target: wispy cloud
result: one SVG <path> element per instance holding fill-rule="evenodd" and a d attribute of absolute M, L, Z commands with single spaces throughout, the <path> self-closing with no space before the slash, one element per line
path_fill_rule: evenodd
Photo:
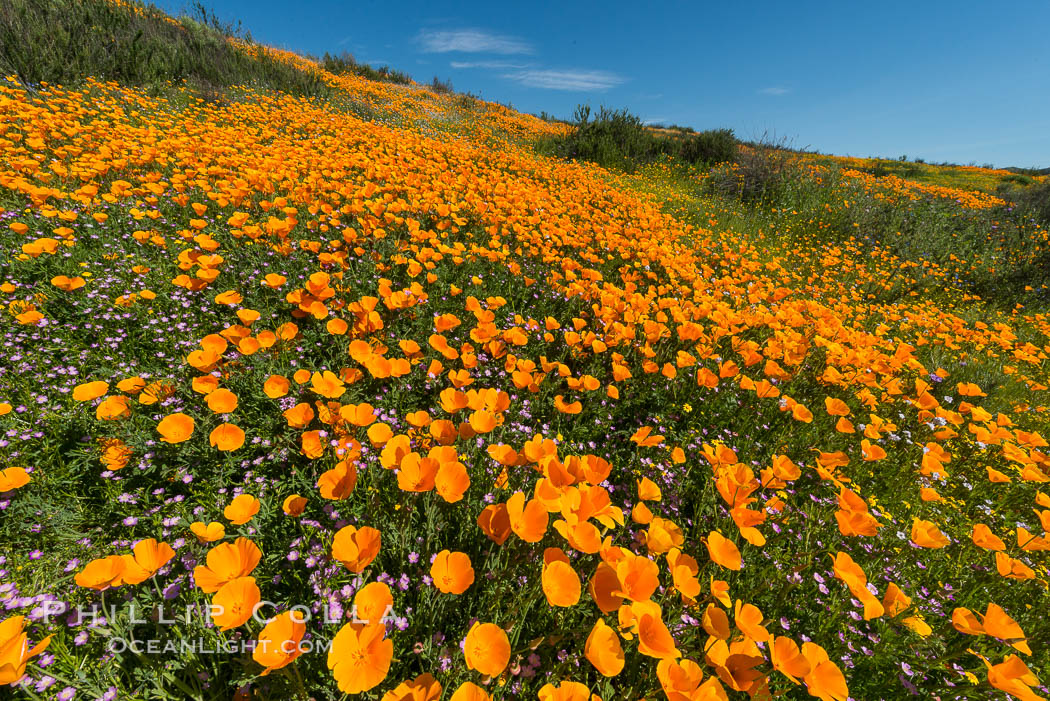
<path fill-rule="evenodd" d="M 495 34 L 479 29 L 459 29 L 457 30 L 422 30 L 417 38 L 423 51 L 429 53 L 448 53 L 452 52 L 475 53 L 514 54 L 532 54 L 532 47 L 528 42 L 516 37 Z"/>
<path fill-rule="evenodd" d="M 473 62 L 467 61 L 451 61 L 450 66 L 454 69 L 485 69 L 498 70 L 521 69 L 527 68 L 529 64 L 519 64 L 503 61 L 477 61 Z"/>
<path fill-rule="evenodd" d="M 782 96 L 788 94 L 791 90 L 788 88 L 776 86 L 772 87 L 768 87 L 758 90 L 759 94 L 773 96 Z"/>
<path fill-rule="evenodd" d="M 532 69 L 507 74 L 503 76 L 527 86 L 546 89 L 570 91 L 603 91 L 617 86 L 623 83 L 625 79 L 615 74 L 604 71 L 588 70 L 572 70 Z"/>

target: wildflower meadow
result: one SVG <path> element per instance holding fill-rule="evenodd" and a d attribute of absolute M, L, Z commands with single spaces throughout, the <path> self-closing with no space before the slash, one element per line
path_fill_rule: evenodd
<path fill-rule="evenodd" d="M 770 699 L 1045 699 L 1050 671 L 1050 320 L 1046 287 L 1037 276 L 1007 287 L 1021 249 L 988 239 L 936 258 L 905 235 L 878 237 L 858 216 L 881 205 L 955 224 L 1008 216 L 994 192 L 867 174 L 861 164 L 800 156 L 794 166 L 808 189 L 785 206 L 729 199 L 711 188 L 744 172 L 657 161 L 628 174 L 553 157 L 533 147 L 571 128 L 465 96 L 331 72 L 309 59 L 267 48 L 267 59 L 309 75 L 326 93 L 304 96 L 245 84 L 208 99 L 176 80 L 153 90 L 88 76 L 78 85 L 24 84 L 11 75 L 0 86 L 0 696 L 31 699 L 536 699 L 555 701 Z M 1028 221 L 1016 231 L 1033 266 L 1047 244 L 1045 226 Z M 991 302 L 974 279 L 1005 296 Z"/>

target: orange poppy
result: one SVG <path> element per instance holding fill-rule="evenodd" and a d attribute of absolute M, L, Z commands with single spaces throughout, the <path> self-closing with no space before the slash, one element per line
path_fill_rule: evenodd
<path fill-rule="evenodd" d="M 78 586 L 103 591 L 111 587 L 120 586 L 126 564 L 124 559 L 117 554 L 103 558 L 92 560 L 80 571 L 76 574 L 74 580 Z"/>
<path fill-rule="evenodd" d="M 717 531 L 711 531 L 708 536 L 705 542 L 710 558 L 713 562 L 731 570 L 740 570 L 742 567 L 742 557 L 740 551 L 734 543 L 723 536 Z"/>
<path fill-rule="evenodd" d="M 21 616 L 14 616 L 0 621 L 0 686 L 14 686 L 24 677 L 28 661 L 39 655 L 49 646 L 52 636 L 48 636 L 31 648 L 28 643 L 28 637 L 24 631 L 25 618 Z"/>
<path fill-rule="evenodd" d="M 541 585 L 549 605 L 556 607 L 570 607 L 575 605 L 579 600 L 581 592 L 581 583 L 578 575 L 569 563 L 564 553 L 559 548 L 547 548 L 544 555 L 544 564 L 542 568 Z"/>
<path fill-rule="evenodd" d="M 199 542 L 206 543 L 218 540 L 225 536 L 225 526 L 218 522 L 213 522 L 206 524 L 202 522 L 193 522 L 190 527 L 191 531 L 197 538 Z"/>
<path fill-rule="evenodd" d="M 508 508 L 504 503 L 486 506 L 478 516 L 477 523 L 487 537 L 498 545 L 503 545 L 512 531 Z"/>
<path fill-rule="evenodd" d="M 0 494 L 22 488 L 31 481 L 29 474 L 23 467 L 10 467 L 0 471 Z"/>
<path fill-rule="evenodd" d="M 252 616 L 261 600 L 261 593 L 253 577 L 247 576 L 230 580 L 221 586 L 213 597 L 211 607 L 211 618 L 220 631 L 230 630 L 246 623 Z"/>
<path fill-rule="evenodd" d="M 359 529 L 351 525 L 338 530 L 334 537 L 332 547 L 332 557 L 340 562 L 352 572 L 361 573 L 375 558 L 381 549 L 381 533 L 377 529 L 365 526 Z"/>
<path fill-rule="evenodd" d="M 286 396 L 290 387 L 290 383 L 288 379 L 280 375 L 270 375 L 265 382 L 263 388 L 265 394 L 271 398 L 278 398 Z"/>
<path fill-rule="evenodd" d="M 920 547 L 938 549 L 949 545 L 951 541 L 947 537 L 942 534 L 937 525 L 932 522 L 918 518 L 914 518 L 911 533 L 911 541 Z"/>
<path fill-rule="evenodd" d="M 233 412 L 238 406 L 238 396 L 226 388 L 219 388 L 207 394 L 206 398 L 206 402 L 210 410 L 218 414 L 227 414 Z"/>
<path fill-rule="evenodd" d="M 587 686 L 581 683 L 572 681 L 564 681 L 558 687 L 551 683 L 547 683 L 539 690 L 538 695 L 539 701 L 601 701 L 600 697 L 591 693 Z"/>
<path fill-rule="evenodd" d="M 225 517 L 235 525 L 241 525 L 248 522 L 257 514 L 260 509 L 260 501 L 253 496 L 248 494 L 241 494 L 234 498 L 229 505 L 226 506 L 223 513 Z"/>
<path fill-rule="evenodd" d="M 308 501 L 306 497 L 303 497 L 297 494 L 293 494 L 285 498 L 282 504 L 282 509 L 285 514 L 292 517 L 299 517 L 303 512 Z"/>
<path fill-rule="evenodd" d="M 430 574 L 436 588 L 441 592 L 458 595 L 466 591 L 474 583 L 475 573 L 468 555 L 461 552 L 452 552 L 448 550 L 443 550 L 437 554 L 431 565 Z"/>
<path fill-rule="evenodd" d="M 412 680 L 403 682 L 382 697 L 381 701 L 437 701 L 441 698 L 442 689 L 441 685 L 431 674 L 425 673 Z"/>
<path fill-rule="evenodd" d="M 84 402 L 93 400 L 106 394 L 109 389 L 108 383 L 103 381 L 93 381 L 80 384 L 75 387 L 72 392 L 72 397 L 75 401 Z"/>
<path fill-rule="evenodd" d="M 384 638 L 386 628 L 382 623 L 363 625 L 350 623 L 343 626 L 332 640 L 327 659 L 328 669 L 332 671 L 340 691 L 349 694 L 358 694 L 370 690 L 382 682 L 387 676 L 393 655 L 393 642 Z"/>
<path fill-rule="evenodd" d="M 288 665 L 303 653 L 302 640 L 306 631 L 306 624 L 299 612 L 292 610 L 280 614 L 268 621 L 260 633 L 252 655 L 253 660 L 264 668 L 259 676 L 265 676 Z"/>
<path fill-rule="evenodd" d="M 194 419 L 186 414 L 180 412 L 167 416 L 158 423 L 157 430 L 161 435 L 164 442 L 173 444 L 183 442 L 189 439 L 193 433 L 195 425 Z"/>
<path fill-rule="evenodd" d="M 364 624 L 383 623 L 393 608 L 393 597 L 389 586 L 381 582 L 371 582 L 358 590 L 353 599 L 353 617 L 355 622 Z"/>
<path fill-rule="evenodd" d="M 484 689 L 471 682 L 465 682 L 456 689 L 449 701 L 490 701 L 491 697 Z"/>
<path fill-rule="evenodd" d="M 221 451 L 229 452 L 237 450 L 243 446 L 245 439 L 245 434 L 243 430 L 237 426 L 231 423 L 224 423 L 213 429 L 209 436 L 209 444 Z"/>
<path fill-rule="evenodd" d="M 464 645 L 464 654 L 467 667 L 488 676 L 493 677 L 499 676 L 509 663 L 511 651 L 509 639 L 505 631 L 495 624 L 475 622 L 469 631 L 466 637 Z"/>
<path fill-rule="evenodd" d="M 524 492 L 517 492 L 506 501 L 507 514 L 509 519 L 511 528 L 518 537 L 527 542 L 533 543 L 541 540 L 546 532 L 549 522 L 548 512 L 539 501 L 532 499 L 527 502 Z"/>
<path fill-rule="evenodd" d="M 798 645 L 788 637 L 774 637 L 773 644 L 770 649 L 770 657 L 773 668 L 783 674 L 793 683 L 797 685 L 801 683 L 798 679 L 806 677 L 811 671 L 810 662 L 802 653 Z"/>
<path fill-rule="evenodd" d="M 195 583 L 204 593 L 214 593 L 228 582 L 251 574 L 260 562 L 262 554 L 257 545 L 246 538 L 239 538 L 233 543 L 223 543 L 211 549 L 206 556 L 206 565 L 196 565 L 193 574 Z"/>
<path fill-rule="evenodd" d="M 593 627 L 586 641 L 584 651 L 585 657 L 603 676 L 614 677 L 622 671 L 625 665 L 625 656 L 617 634 L 603 619 L 599 618 Z"/>
<path fill-rule="evenodd" d="M 141 541 L 134 546 L 132 555 L 123 555 L 124 563 L 124 569 L 121 578 L 125 584 L 136 585 L 155 575 L 159 569 L 174 557 L 175 551 L 167 543 L 159 542 L 154 539 L 147 539 Z"/>
<path fill-rule="evenodd" d="M 128 398 L 123 396 L 110 396 L 101 402 L 96 409 L 96 419 L 102 421 L 113 421 L 129 417 L 131 414 Z"/>

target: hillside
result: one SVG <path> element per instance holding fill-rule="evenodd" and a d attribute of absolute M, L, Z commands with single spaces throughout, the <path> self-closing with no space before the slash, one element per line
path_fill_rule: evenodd
<path fill-rule="evenodd" d="M 661 155 L 624 172 L 543 155 L 573 127 L 414 83 L 330 72 L 318 61 L 256 44 L 224 29 L 118 0 L 13 2 L 0 14 L 8 71 L 0 86 L 0 681 L 16 699 L 1044 699 L 1050 691 L 1050 276 L 1047 224 L 1000 186 L 1008 173 L 929 166 L 900 175 L 886 165 L 743 145 L 732 163 L 690 164 Z M 5 38 L 48 20 L 107 28 L 113 56 L 149 36 L 170 60 L 115 75 L 90 48 L 56 40 L 13 56 Z M 78 54 L 83 61 L 59 80 L 42 72 L 45 58 Z M 204 76 L 207 56 L 223 55 L 224 72 Z M 1021 193 L 1045 184 L 1004 181 Z"/>

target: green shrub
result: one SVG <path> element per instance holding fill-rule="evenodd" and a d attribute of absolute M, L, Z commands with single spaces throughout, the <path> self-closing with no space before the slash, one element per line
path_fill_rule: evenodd
<path fill-rule="evenodd" d="M 657 137 L 642 122 L 638 117 L 625 110 L 615 110 L 602 106 L 593 117 L 590 106 L 581 105 L 576 108 L 572 122 L 573 129 L 565 136 L 549 139 L 541 148 L 560 158 L 595 162 L 604 167 L 632 171 L 638 166 L 651 161 L 663 154 L 671 154 L 674 150 L 674 144 L 671 140 Z"/>
<path fill-rule="evenodd" d="M 625 110 L 616 110 L 602 106 L 593 116 L 590 106 L 579 104 L 570 123 L 573 128 L 568 134 L 541 142 L 540 150 L 561 158 L 596 162 L 604 167 L 630 171 L 661 158 L 671 158 L 693 165 L 710 165 L 733 160 L 736 155 L 738 142 L 731 129 L 719 129 L 700 132 L 686 132 L 680 127 L 673 127 L 674 135 L 660 134 L 636 116 Z"/>
<path fill-rule="evenodd" d="M 738 151 L 738 142 L 732 129 L 722 129 L 708 130 L 696 133 L 683 141 L 680 148 L 679 157 L 688 163 L 695 164 L 711 165 L 736 160 Z"/>
<path fill-rule="evenodd" d="M 1003 178 L 1004 182 L 1013 180 L 1018 182 L 1022 178 L 1027 179 L 1026 187 L 1003 189 L 1000 193 L 1018 213 L 1034 220 L 1044 226 L 1050 226 L 1050 182 L 1035 183 L 1032 179 L 1025 176 L 1015 175 Z"/>
<path fill-rule="evenodd" d="M 803 176 L 791 153 L 776 143 L 754 144 L 738 151 L 735 162 L 726 164 L 713 170 L 706 180 L 706 185 L 714 195 L 749 203 L 782 201 L 791 186 L 798 183 Z"/>
<path fill-rule="evenodd" d="M 427 86 L 434 92 L 438 94 L 448 94 L 454 92 L 454 88 L 450 79 L 441 80 L 435 75 L 432 80 Z"/>
<path fill-rule="evenodd" d="M 261 47 L 246 51 L 232 45 L 226 32 L 235 30 L 204 10 L 199 19 L 185 17 L 175 21 L 149 4 L 120 7 L 106 0 L 5 0 L 0 3 L 0 68 L 5 76 L 13 74 L 28 87 L 44 82 L 76 86 L 87 76 L 158 89 L 171 81 L 185 80 L 207 94 L 228 86 L 249 84 L 301 95 L 327 95 L 328 89 L 319 76 L 270 57 Z M 238 37 L 250 43 L 250 36 Z"/>
<path fill-rule="evenodd" d="M 407 74 L 384 65 L 378 68 L 374 68 L 367 64 L 357 62 L 351 53 L 345 52 L 334 56 L 326 52 L 320 61 L 321 66 L 330 73 L 339 74 L 353 74 L 370 80 L 388 82 L 400 84 L 409 84 L 413 82 L 411 77 Z"/>

